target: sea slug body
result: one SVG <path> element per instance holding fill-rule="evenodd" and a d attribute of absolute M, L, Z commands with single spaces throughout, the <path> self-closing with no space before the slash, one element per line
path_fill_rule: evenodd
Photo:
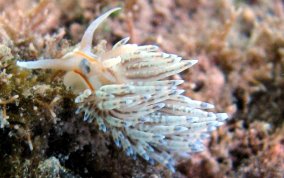
<path fill-rule="evenodd" d="M 66 86 L 78 94 L 75 101 L 78 105 L 77 113 L 83 112 L 85 121 L 90 122 L 94 122 L 102 132 L 110 132 L 116 146 L 123 149 L 127 155 L 134 158 L 138 155 L 147 161 L 152 164 L 159 163 L 163 165 L 173 172 L 176 171 L 174 167 L 178 158 L 183 155 L 201 151 L 204 149 L 202 140 L 208 137 L 208 133 L 214 131 L 217 127 L 221 126 L 228 117 L 227 113 L 216 113 L 205 111 L 215 107 L 211 104 L 194 100 L 182 95 L 183 91 L 176 86 L 184 82 L 181 80 L 167 80 L 168 77 L 181 72 L 196 64 L 198 60 L 184 60 L 180 57 L 176 55 L 161 52 L 157 46 L 151 45 L 139 46 L 135 44 L 127 44 L 129 38 L 123 39 L 114 45 L 112 49 L 103 51 L 97 54 L 92 51 L 92 41 L 94 32 L 99 25 L 112 13 L 121 9 L 119 7 L 108 11 L 92 22 L 85 32 L 80 43 L 72 52 L 68 53 L 60 59 L 52 59 L 33 61 L 18 61 L 17 65 L 24 68 L 35 69 L 57 69 L 66 71 L 63 81 Z"/>

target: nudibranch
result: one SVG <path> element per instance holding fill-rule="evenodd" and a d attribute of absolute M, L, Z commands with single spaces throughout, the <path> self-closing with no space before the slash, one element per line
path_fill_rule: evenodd
<path fill-rule="evenodd" d="M 60 59 L 51 59 L 32 61 L 18 61 L 17 65 L 24 68 L 33 69 L 57 69 L 66 71 L 63 81 L 66 86 L 78 94 L 75 100 L 78 105 L 77 113 L 83 112 L 85 121 L 90 122 L 94 122 L 100 131 L 109 133 L 112 137 L 116 146 L 123 149 L 127 155 L 134 158 L 138 155 L 147 161 L 152 164 L 159 163 L 163 165 L 174 172 L 177 160 L 185 155 L 204 150 L 203 140 L 208 137 L 210 132 L 214 131 L 219 125 L 220 127 L 229 116 L 225 113 L 217 113 L 206 111 L 214 108 L 214 105 L 204 102 L 194 100 L 182 95 L 183 91 L 177 87 L 184 80 L 169 80 L 168 77 L 181 72 L 196 64 L 198 60 L 184 60 L 180 57 L 174 54 L 162 53 L 156 45 L 149 45 L 139 46 L 135 44 L 127 44 L 129 38 L 125 38 L 118 42 L 109 50 L 105 49 L 99 52 L 94 52 L 92 46 L 93 34 L 97 27 L 112 13 L 121 9 L 115 8 L 105 13 L 92 22 L 85 32 L 80 43 L 76 47 L 73 51 L 66 54 Z"/>

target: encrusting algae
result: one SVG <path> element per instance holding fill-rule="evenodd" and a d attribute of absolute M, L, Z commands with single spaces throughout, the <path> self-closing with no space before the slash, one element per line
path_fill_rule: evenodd
<path fill-rule="evenodd" d="M 219 125 L 220 127 L 229 116 L 225 113 L 216 113 L 204 111 L 215 107 L 211 104 L 194 100 L 182 95 L 183 91 L 177 88 L 184 80 L 166 80 L 166 78 L 181 72 L 196 64 L 198 60 L 184 60 L 177 55 L 160 52 L 158 46 L 150 45 L 139 46 L 135 44 L 127 44 L 129 38 L 123 39 L 114 45 L 111 50 L 102 49 L 97 53 L 92 52 L 92 43 L 94 31 L 110 14 L 121 9 L 115 8 L 98 17 L 86 30 L 81 41 L 73 51 L 67 54 L 60 59 L 51 59 L 25 62 L 18 60 L 17 65 L 24 68 L 33 69 L 57 69 L 67 71 L 64 77 L 64 84 L 74 92 L 79 94 L 75 101 L 78 105 L 78 109 L 76 113 L 84 112 L 84 120 L 88 122 L 95 122 L 101 131 L 111 133 L 116 146 L 123 149 L 127 155 L 134 158 L 139 155 L 151 164 L 158 163 L 162 164 L 173 172 L 176 171 L 174 167 L 178 158 L 186 156 L 192 153 L 202 151 L 204 148 L 202 140 L 208 137 L 208 133 L 213 132 Z"/>

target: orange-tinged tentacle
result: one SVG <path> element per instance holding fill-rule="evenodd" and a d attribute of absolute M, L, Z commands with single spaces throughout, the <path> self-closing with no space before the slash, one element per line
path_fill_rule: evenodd
<path fill-rule="evenodd" d="M 79 71 L 78 70 L 74 70 L 74 72 L 81 76 L 87 84 L 89 88 L 93 91 L 95 91 L 94 87 L 92 85 L 86 76 Z"/>

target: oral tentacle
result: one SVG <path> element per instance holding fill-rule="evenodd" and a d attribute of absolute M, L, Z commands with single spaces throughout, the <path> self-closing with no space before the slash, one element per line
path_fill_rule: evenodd
<path fill-rule="evenodd" d="M 30 61 L 17 61 L 17 66 L 24 68 L 31 69 L 53 69 L 64 70 L 68 71 L 69 70 L 73 70 L 78 68 L 74 62 L 68 61 L 61 59 L 44 59 L 46 60 Z"/>

